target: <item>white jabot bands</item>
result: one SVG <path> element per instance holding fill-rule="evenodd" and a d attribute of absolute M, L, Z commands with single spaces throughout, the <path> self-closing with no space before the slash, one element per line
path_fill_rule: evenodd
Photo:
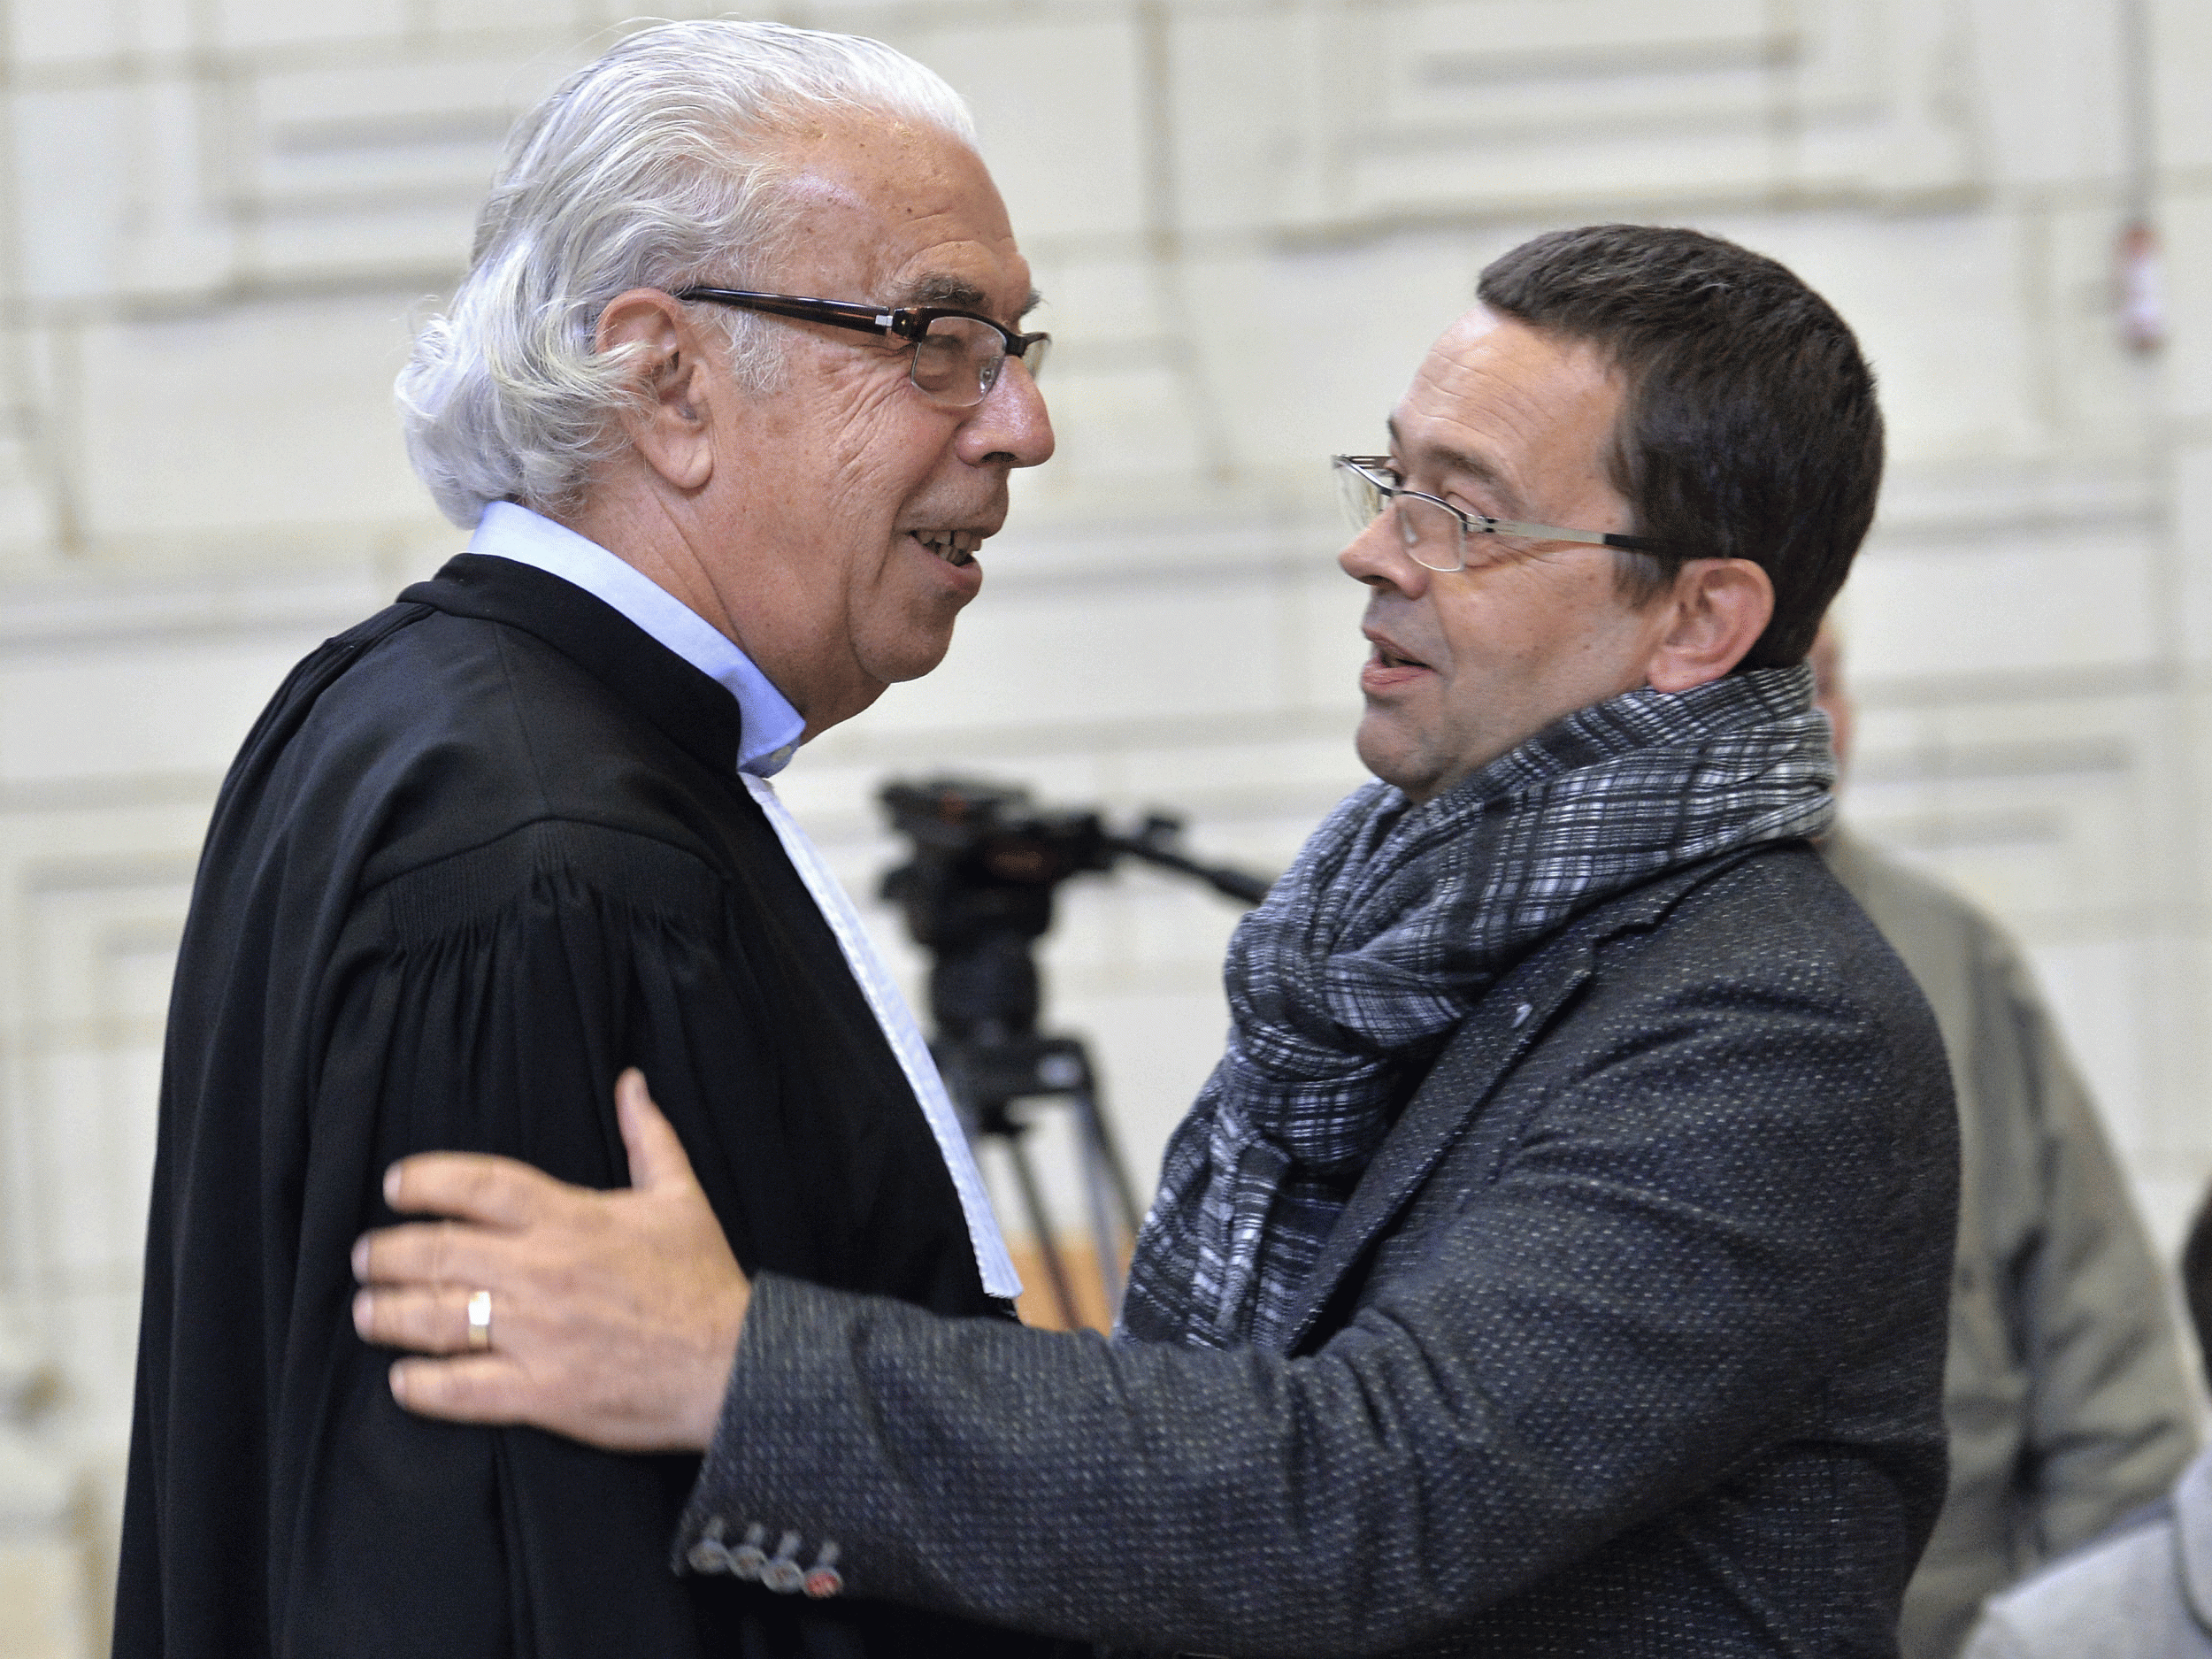
<path fill-rule="evenodd" d="M 743 780 L 773 826 L 793 864 L 827 922 L 931 1125 L 959 1197 L 984 1286 L 988 1294 L 1010 1299 L 1020 1294 L 1021 1282 L 1007 1250 L 964 1129 L 913 1015 L 858 919 L 849 897 L 767 780 L 747 772 Z"/>

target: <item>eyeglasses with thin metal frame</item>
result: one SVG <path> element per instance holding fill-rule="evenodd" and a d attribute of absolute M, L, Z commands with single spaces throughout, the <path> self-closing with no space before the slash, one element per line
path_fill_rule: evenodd
<path fill-rule="evenodd" d="M 915 348 L 909 375 L 918 390 L 942 406 L 963 409 L 980 403 L 996 384 L 1009 356 L 1020 359 L 1033 380 L 1040 372 L 1051 340 L 1046 333 L 1019 333 L 977 313 L 955 308 L 884 306 L 711 287 L 690 287 L 673 294 L 679 301 L 708 303 L 910 342 Z"/>
<path fill-rule="evenodd" d="M 1399 536 L 1409 557 L 1425 568 L 1447 574 L 1467 569 L 1467 541 L 1471 536 L 1504 537 L 1533 541 L 1563 541 L 1604 546 L 1663 557 L 1682 557 L 1682 550 L 1670 543 L 1638 535 L 1584 530 L 1496 518 L 1466 512 L 1434 495 L 1402 488 L 1390 456 L 1333 456 L 1340 503 L 1354 529 L 1361 531 L 1394 507 Z"/>

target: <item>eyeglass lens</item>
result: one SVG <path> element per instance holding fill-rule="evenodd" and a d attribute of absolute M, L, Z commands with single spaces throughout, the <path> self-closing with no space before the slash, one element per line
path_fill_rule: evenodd
<path fill-rule="evenodd" d="M 910 376 L 917 388 L 932 397 L 952 406 L 972 406 L 987 395 L 1002 372 L 1007 354 L 1005 341 L 997 331 L 974 319 L 956 317 L 933 318 L 917 346 Z M 1033 341 L 1023 356 L 1022 362 L 1033 379 L 1041 369 L 1048 342 Z"/>
<path fill-rule="evenodd" d="M 1464 569 L 1464 527 L 1456 517 L 1434 503 L 1409 495 L 1387 495 L 1362 472 L 1348 465 L 1336 468 L 1340 498 L 1353 529 L 1363 531 L 1386 511 L 1394 512 L 1394 526 L 1409 557 L 1425 567 L 1444 573 Z"/>

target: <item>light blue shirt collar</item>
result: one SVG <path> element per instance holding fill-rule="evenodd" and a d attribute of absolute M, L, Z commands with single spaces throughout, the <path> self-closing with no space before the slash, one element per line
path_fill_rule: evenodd
<path fill-rule="evenodd" d="M 468 552 L 519 562 L 567 580 L 611 606 L 671 651 L 724 687 L 740 705 L 742 731 L 738 771 L 763 777 L 773 776 L 791 760 L 803 733 L 804 719 L 740 648 L 677 598 L 612 552 L 550 519 L 511 502 L 495 502 L 487 506 L 472 537 Z"/>

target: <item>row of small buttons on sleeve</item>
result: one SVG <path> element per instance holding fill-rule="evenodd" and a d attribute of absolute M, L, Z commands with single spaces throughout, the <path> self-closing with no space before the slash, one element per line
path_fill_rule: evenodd
<path fill-rule="evenodd" d="M 766 1526 L 757 1523 L 750 1526 L 742 1543 L 726 1547 L 725 1521 L 716 1517 L 687 1552 L 686 1560 L 693 1571 L 703 1574 L 726 1573 L 741 1580 L 757 1581 L 773 1593 L 787 1594 L 802 1592 L 817 1600 L 839 1595 L 844 1583 L 835 1566 L 840 1552 L 837 1543 L 825 1540 L 811 1567 L 803 1570 L 796 1560 L 801 1540 L 797 1532 L 784 1532 L 772 1557 L 765 1551 Z"/>

